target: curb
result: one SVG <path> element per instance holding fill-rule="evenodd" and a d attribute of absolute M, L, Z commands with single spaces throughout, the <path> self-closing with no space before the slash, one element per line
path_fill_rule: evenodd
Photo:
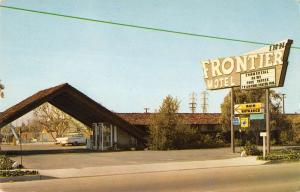
<path fill-rule="evenodd" d="M 256 157 L 240 157 L 224 160 L 216 160 L 198 161 L 182 162 L 160 163 L 145 164 L 131 165 L 108 166 L 100 167 L 88 167 L 76 169 L 76 168 L 61 169 L 57 169 L 39 170 L 39 173 L 46 177 L 51 178 L 59 179 L 66 178 L 83 177 L 102 176 L 123 175 L 127 174 L 146 173 L 160 172 L 177 171 L 199 169 L 222 168 L 229 167 L 252 166 L 262 165 L 266 163 L 265 161 L 260 161 L 256 160 Z"/>
<path fill-rule="evenodd" d="M 1 177 L 0 179 L 0 183 L 11 182 L 29 181 L 36 180 L 41 180 L 41 175 L 37 174 L 39 175 L 33 175 L 23 176 L 7 177 Z"/>

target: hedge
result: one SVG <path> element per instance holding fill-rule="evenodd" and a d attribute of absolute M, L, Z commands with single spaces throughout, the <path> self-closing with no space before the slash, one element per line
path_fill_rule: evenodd
<path fill-rule="evenodd" d="M 257 156 L 262 154 L 262 151 L 259 150 L 256 145 L 251 144 L 250 142 L 246 142 L 245 147 L 244 145 L 243 150 L 247 153 L 245 154 L 250 155 Z"/>
<path fill-rule="evenodd" d="M 39 174 L 38 171 L 32 170 L 0 170 L 0 177 L 11 177 L 20 176 L 35 175 Z"/>
<path fill-rule="evenodd" d="M 267 154 L 265 160 L 276 161 L 300 161 L 300 150 L 295 150 L 289 149 L 291 150 L 282 150 L 272 151 L 271 153 Z M 263 156 L 259 156 L 258 159 L 262 160 L 263 158 Z"/>

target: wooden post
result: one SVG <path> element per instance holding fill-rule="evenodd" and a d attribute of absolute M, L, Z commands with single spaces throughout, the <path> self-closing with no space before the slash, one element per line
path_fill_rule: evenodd
<path fill-rule="evenodd" d="M 234 89 L 232 86 L 231 91 L 231 122 L 230 120 L 231 124 L 231 149 L 232 153 L 235 153 L 234 137 L 234 128 L 233 124 L 234 112 Z"/>
<path fill-rule="evenodd" d="M 93 136 L 94 140 L 93 149 L 98 150 L 99 148 L 99 144 L 98 146 L 99 142 L 98 137 L 99 132 L 98 123 L 94 123 L 93 126 L 94 124 L 94 134 L 93 132 L 94 135 Z"/>
<path fill-rule="evenodd" d="M 101 131 L 101 151 L 105 150 L 104 149 L 104 125 L 102 122 L 100 127 Z"/>
<path fill-rule="evenodd" d="M 263 136 L 263 158 L 265 161 L 266 153 L 266 138 L 267 137 Z"/>
<path fill-rule="evenodd" d="M 114 125 L 110 124 L 110 147 L 113 147 L 113 126 Z"/>
<path fill-rule="evenodd" d="M 269 89 L 267 88 L 265 93 L 266 97 L 266 130 L 267 136 L 266 135 L 267 142 L 266 140 L 267 148 L 267 154 L 270 153 L 270 116 L 269 101 Z"/>

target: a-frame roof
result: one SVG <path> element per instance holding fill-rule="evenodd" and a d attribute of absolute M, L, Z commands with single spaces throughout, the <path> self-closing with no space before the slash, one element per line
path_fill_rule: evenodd
<path fill-rule="evenodd" d="M 15 120 L 36 108 L 46 102 L 47 102 L 58 108 L 91 128 L 92 123 L 99 122 L 105 122 L 110 123 L 117 126 L 129 134 L 133 136 L 143 142 L 145 134 L 142 131 L 123 119 L 100 104 L 90 98 L 70 85 L 66 83 L 40 91 L 15 105 L 0 114 L 0 128 L 11 122 Z"/>

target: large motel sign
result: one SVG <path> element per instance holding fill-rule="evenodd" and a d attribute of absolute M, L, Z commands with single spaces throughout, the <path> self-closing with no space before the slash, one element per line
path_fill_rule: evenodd
<path fill-rule="evenodd" d="M 245 54 L 240 56 L 235 56 L 223 58 L 213 59 L 202 61 L 205 83 L 208 90 L 215 90 L 227 88 L 231 88 L 231 146 L 232 152 L 235 152 L 234 143 L 234 131 L 233 127 L 234 111 L 234 87 L 239 87 L 243 90 L 258 89 L 266 89 L 266 104 L 265 108 L 266 114 L 267 149 L 268 153 L 270 150 L 270 137 L 269 114 L 269 88 L 282 87 L 284 84 L 285 77 L 288 64 L 288 58 L 291 45 L 293 41 L 288 39 Z M 259 110 L 247 110 L 251 113 Z M 244 111 L 241 108 L 240 111 Z"/>

